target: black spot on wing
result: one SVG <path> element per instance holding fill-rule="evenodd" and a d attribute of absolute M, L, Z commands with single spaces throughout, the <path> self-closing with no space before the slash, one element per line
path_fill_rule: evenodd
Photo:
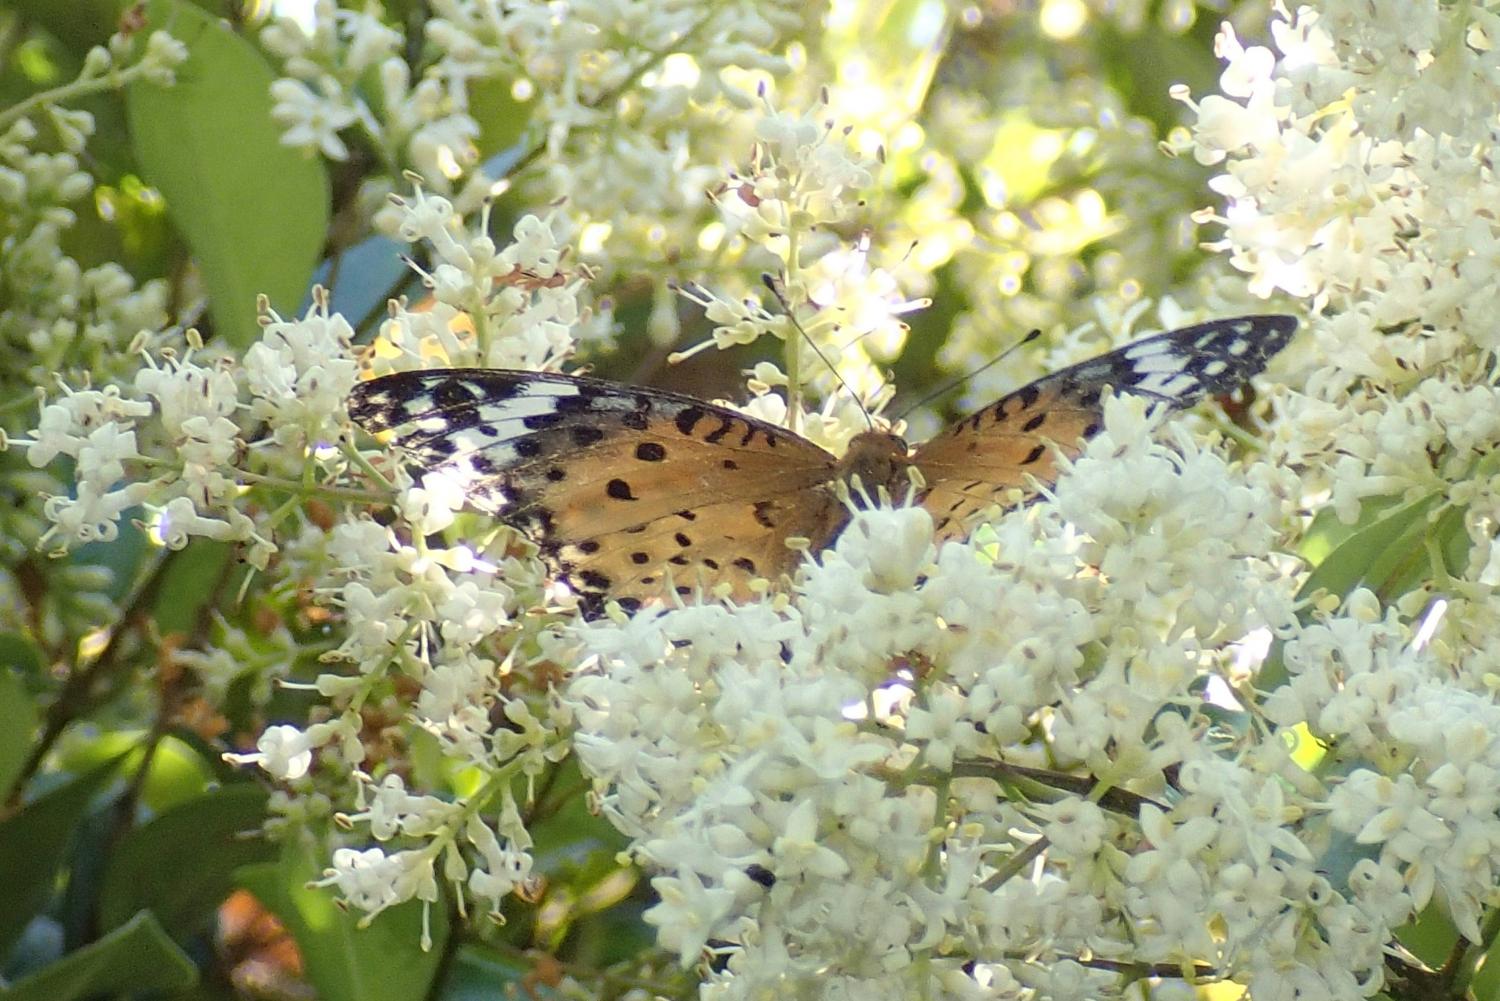
<path fill-rule="evenodd" d="M 529 415 L 521 419 L 521 424 L 528 430 L 536 431 L 545 430 L 555 426 L 564 419 L 564 415 L 556 411 Z"/>
<path fill-rule="evenodd" d="M 437 407 L 444 409 L 456 408 L 475 403 L 481 399 L 481 394 L 473 387 L 462 380 L 454 378 L 445 380 L 432 388 L 432 398 Z"/>
<path fill-rule="evenodd" d="M 734 427 L 736 422 L 733 418 L 727 417 L 722 417 L 720 426 L 705 436 L 703 440 L 711 444 L 718 444 Z"/>
<path fill-rule="evenodd" d="M 588 447 L 602 440 L 605 436 L 605 432 L 599 428 L 588 425 L 579 425 L 573 427 L 570 432 L 574 444 L 580 447 Z"/>

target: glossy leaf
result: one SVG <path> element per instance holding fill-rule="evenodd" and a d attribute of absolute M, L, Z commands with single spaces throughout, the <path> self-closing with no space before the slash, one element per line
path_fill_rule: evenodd
<path fill-rule="evenodd" d="M 95 941 L 65 956 L 59 961 L 16 983 L 0 994 L 8 1001 L 63 1001 L 100 996 L 119 997 L 135 991 L 175 992 L 185 990 L 197 983 L 197 968 L 149 914 L 142 913 Z"/>
<path fill-rule="evenodd" d="M 165 28 L 187 45 L 191 58 L 177 70 L 178 83 L 169 89 L 146 81 L 133 84 L 127 92 L 127 112 L 135 151 L 145 179 L 162 193 L 175 226 L 183 235 L 204 278 L 216 332 L 242 349 L 260 338 L 255 306 L 257 293 L 268 294 L 273 305 L 289 314 L 299 304 L 321 252 L 329 218 L 329 181 L 319 161 L 280 144 L 280 128 L 270 119 L 272 70 L 254 46 L 216 18 L 181 0 L 150 0 L 150 30 Z"/>
<path fill-rule="evenodd" d="M 137 911 L 149 909 L 174 936 L 184 936 L 201 928 L 234 886 L 234 871 L 241 866 L 273 859 L 278 851 L 257 832 L 264 819 L 266 792 L 255 784 L 244 782 L 221 788 L 177 806 L 125 835 L 111 855 L 100 895 L 100 923 L 107 928 L 123 925 Z"/>
<path fill-rule="evenodd" d="M 480 946 L 470 946 L 460 949 L 445 976 L 438 997 L 443 1001 L 486 1001 L 505 996 L 521 987 L 534 972 L 532 964 L 525 963 L 515 956 L 508 956 Z M 551 996 L 542 990 L 535 990 L 533 995 L 539 999 Z"/>
<path fill-rule="evenodd" d="M 0 823 L 0 873 L 5 874 L 5 891 L 0 896 L 0 953 L 5 952 L 27 924 L 50 901 L 55 888 L 56 874 L 70 846 L 73 835 L 96 793 L 112 779 L 118 767 L 118 760 L 111 760 L 25 805 L 19 812 Z"/>

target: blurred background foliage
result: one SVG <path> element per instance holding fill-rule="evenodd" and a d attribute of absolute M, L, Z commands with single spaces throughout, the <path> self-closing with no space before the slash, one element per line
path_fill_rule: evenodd
<path fill-rule="evenodd" d="M 694 981 L 671 963 L 640 965 L 653 937 L 638 916 L 648 902 L 642 881 L 617 863 L 618 835 L 587 811 L 582 777 L 563 766 L 540 782 L 530 822 L 546 887 L 537 899 L 513 901 L 505 924 L 440 915 L 431 953 L 418 949 L 419 909 L 397 907 L 361 933 L 326 891 L 304 887 L 319 875 L 335 805 L 310 796 L 278 815 L 279 843 L 256 835 L 277 792 L 220 762 L 222 750 L 248 748 L 267 723 L 317 714 L 311 693 L 274 687 L 267 701 L 249 696 L 276 676 L 311 679 L 337 625 L 303 581 L 247 576 L 231 548 L 202 539 L 174 553 L 127 525 L 118 540 L 52 558 L 41 548 L 40 497 L 66 487 L 13 451 L 0 454 L 0 849 L 0 971 L 16 999 L 109 996 L 340 998 L 489 997 L 506 984 L 538 995 L 575 973 L 611 996 L 637 985 L 685 997 Z M 787 53 L 797 72 L 777 85 L 778 107 L 807 107 L 827 87 L 830 119 L 853 126 L 856 143 L 883 137 L 887 171 L 869 206 L 882 265 L 932 306 L 911 314 L 907 343 L 885 360 L 907 400 L 984 363 L 1026 331 L 1119 321 L 1134 305 L 1170 294 L 1186 308 L 1231 308 L 1238 293 L 1190 214 L 1209 202 L 1206 167 L 1162 153 L 1184 118 L 1168 87 L 1212 91 L 1218 72 L 1212 37 L 1224 18 L 1248 41 L 1263 31 L 1265 4 L 1224 0 L 848 0 L 808 8 L 809 31 Z M 390 295 L 419 294 L 392 243 L 369 230 L 370 191 L 401 186 L 392 168 L 356 146 L 346 162 L 325 164 L 279 146 L 265 87 L 277 73 L 255 42 L 267 5 L 169 0 L 133 7 L 111 0 L 0 0 L 0 108 L 14 108 L 77 77 L 88 49 L 137 16 L 179 35 L 194 53 L 180 93 L 97 92 L 69 101 L 97 123 L 82 159 L 97 186 L 76 202 L 61 245 L 80 270 L 117 263 L 139 287 L 159 282 L 162 322 L 199 328 L 207 342 L 246 346 L 257 334 L 252 297 L 262 291 L 285 316 L 303 309 L 314 280 L 332 286 L 335 306 L 370 337 Z M 705 339 L 711 326 L 667 284 L 688 279 L 753 290 L 760 268 L 723 245 L 717 214 L 706 197 L 692 226 L 622 228 L 585 220 L 579 240 L 613 324 L 583 358 L 601 375 L 714 396 L 743 396 L 743 370 L 776 349 L 764 343 L 667 365 L 670 352 Z M 68 314 L 108 313 L 110 302 L 34 302 L 17 239 L 28 223 L 0 215 L 0 392 L 0 427 L 18 437 L 35 423 L 37 386 L 99 384 L 137 364 L 120 345 L 76 337 L 65 351 L 39 350 L 35 330 Z M 497 238 L 557 194 L 536 166 L 542 124 L 516 81 L 490 81 L 475 91 L 479 154 L 490 176 L 513 178 L 492 215 Z M 398 720 L 369 715 L 370 738 L 401 742 L 422 785 L 462 792 L 472 776 L 432 774 L 440 759 Z M 1019 357 L 912 422 L 922 426 L 1033 374 Z M 384 13 L 418 52 L 426 8 L 419 0 L 392 0 Z"/>

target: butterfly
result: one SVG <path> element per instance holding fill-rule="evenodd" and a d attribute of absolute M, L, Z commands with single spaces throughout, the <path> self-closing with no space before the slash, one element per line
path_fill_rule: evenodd
<path fill-rule="evenodd" d="M 840 458 L 783 427 L 685 395 L 571 375 L 508 370 L 452 369 L 400 372 L 356 385 L 349 407 L 352 419 L 371 433 L 394 432 L 395 441 L 423 469 L 455 478 L 473 507 L 507 521 L 534 542 L 554 576 L 577 594 L 585 615 L 598 615 L 611 598 L 631 612 L 650 599 L 706 589 L 743 599 L 796 568 L 803 547 L 815 552 L 832 544 L 852 516 L 842 486 L 856 476 L 868 496 L 907 497 L 916 469 L 924 485 L 913 498 L 932 515 L 938 539 L 962 537 L 980 512 L 1015 503 L 1057 479 L 1060 456 L 1074 457 L 1101 428 L 1104 387 L 1179 409 L 1210 395 L 1228 393 L 1254 375 L 1289 341 L 1298 323 L 1290 316 L 1263 315 L 1213 321 L 1146 338 L 1040 378 L 960 421 L 914 450 L 898 435 L 872 430 L 857 434 Z"/>

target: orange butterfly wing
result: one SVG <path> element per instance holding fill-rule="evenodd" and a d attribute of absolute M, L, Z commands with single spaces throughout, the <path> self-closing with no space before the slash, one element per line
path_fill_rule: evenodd
<path fill-rule="evenodd" d="M 396 431 L 399 443 L 423 468 L 456 478 L 475 508 L 499 516 L 535 541 L 552 572 L 579 595 L 588 613 L 596 614 L 609 597 L 631 610 L 645 599 L 727 583 L 732 596 L 750 597 L 752 579 L 777 577 L 794 570 L 800 554 L 785 544 L 790 537 L 829 539 L 848 516 L 830 490 L 835 460 L 826 451 L 780 427 L 686 396 L 581 377 L 523 371 L 460 369 L 404 372 L 360 384 L 353 392 L 349 413 L 369 432 Z"/>
<path fill-rule="evenodd" d="M 962 537 L 975 515 L 996 506 L 1006 507 L 1035 494 L 1035 484 L 1052 484 L 1058 477 L 1058 453 L 1074 458 L 1102 426 L 1101 395 L 1106 384 L 1119 393 L 1143 396 L 1177 410 L 1210 395 L 1230 392 L 1262 368 L 1288 341 L 1298 325 L 1292 316 L 1266 315 L 1212 321 L 1143 339 L 1037 380 L 971 415 L 917 448 L 911 458 L 928 485 L 920 503 L 933 515 L 939 538 Z"/>

